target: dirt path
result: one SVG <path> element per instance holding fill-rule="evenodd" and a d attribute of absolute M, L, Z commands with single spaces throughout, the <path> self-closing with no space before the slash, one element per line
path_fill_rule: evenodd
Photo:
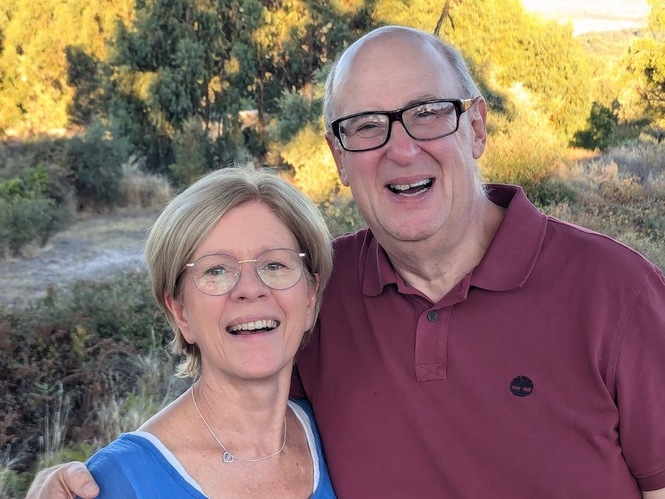
<path fill-rule="evenodd" d="M 7 305 L 20 305 L 45 295 L 50 285 L 62 286 L 80 279 L 93 278 L 97 275 L 104 277 L 115 271 L 137 268 L 143 265 L 142 249 L 148 229 L 157 215 L 153 214 L 115 214 L 81 219 L 53 238 L 46 247 L 41 249 L 35 257 L 5 261 L 0 260 L 0 303 Z"/>

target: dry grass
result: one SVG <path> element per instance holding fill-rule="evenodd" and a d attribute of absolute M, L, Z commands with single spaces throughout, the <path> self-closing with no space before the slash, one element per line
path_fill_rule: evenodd
<path fill-rule="evenodd" d="M 132 157 L 129 162 L 123 165 L 123 176 L 120 185 L 122 201 L 121 208 L 157 210 L 162 208 L 173 195 L 173 190 L 166 178 L 158 175 L 147 173 L 141 168 L 141 162 Z"/>
<path fill-rule="evenodd" d="M 661 268 L 665 269 L 665 145 L 647 141 L 641 141 L 633 145 L 618 147 L 598 156 L 573 162 L 566 174 L 568 181 L 578 195 L 575 202 L 552 205 L 544 209 L 551 215 L 606 234 L 632 247 L 643 254 Z"/>

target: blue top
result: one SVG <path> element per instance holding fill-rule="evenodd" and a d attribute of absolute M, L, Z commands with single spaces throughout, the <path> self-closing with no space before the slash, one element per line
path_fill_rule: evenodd
<path fill-rule="evenodd" d="M 189 498 L 205 499 L 207 497 L 197 483 L 185 470 L 175 457 L 154 435 L 144 432 L 123 433 L 114 441 L 94 454 L 85 464 L 102 490 L 97 499 L 168 498 L 172 499 Z M 335 495 L 324 459 L 318 430 L 315 424 L 311 407 L 307 401 L 290 399 L 289 405 L 304 427 L 312 457 L 314 472 L 314 491 L 311 497 L 315 499 L 335 499 Z"/>

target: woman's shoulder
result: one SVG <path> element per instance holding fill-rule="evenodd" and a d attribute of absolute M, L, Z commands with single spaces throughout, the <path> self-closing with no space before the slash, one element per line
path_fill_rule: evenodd
<path fill-rule="evenodd" d="M 119 464 L 125 463 L 129 460 L 140 459 L 144 454 L 149 452 L 150 443 L 144 439 L 132 434 L 124 433 L 91 456 L 86 463 L 87 467 L 96 468 L 103 466 L 107 466 L 115 462 Z"/>
<path fill-rule="evenodd" d="M 143 492 L 150 491 L 153 497 L 158 497 L 160 492 L 165 493 L 164 497 L 195 497 L 204 498 L 205 496 L 195 489 L 160 448 L 159 443 L 156 438 L 142 432 L 124 433 L 114 441 L 94 454 L 85 464 L 101 488 L 100 499 L 109 499 L 143 497 Z M 174 495 L 177 490 L 184 492 L 181 496 Z"/>

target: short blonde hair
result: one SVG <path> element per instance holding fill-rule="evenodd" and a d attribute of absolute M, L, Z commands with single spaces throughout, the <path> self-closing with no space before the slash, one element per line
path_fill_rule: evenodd
<path fill-rule="evenodd" d="M 166 304 L 165 293 L 177 299 L 182 297 L 184 271 L 194 252 L 227 212 L 236 207 L 249 202 L 259 202 L 267 206 L 285 225 L 294 237 L 300 251 L 305 252 L 305 273 L 310 283 L 314 282 L 314 274 L 318 274 L 319 282 L 314 313 L 315 321 L 319 311 L 323 291 L 332 271 L 332 255 L 330 231 L 316 206 L 296 188 L 273 172 L 267 169 L 256 170 L 244 167 L 229 167 L 214 171 L 200 178 L 168 203 L 150 230 L 145 247 L 145 253 L 151 280 L 153 297 L 165 315 L 175 334 L 172 344 L 173 353 L 186 356 L 178 369 L 178 375 L 199 378 L 201 370 L 201 354 L 198 346 L 187 343 Z"/>

